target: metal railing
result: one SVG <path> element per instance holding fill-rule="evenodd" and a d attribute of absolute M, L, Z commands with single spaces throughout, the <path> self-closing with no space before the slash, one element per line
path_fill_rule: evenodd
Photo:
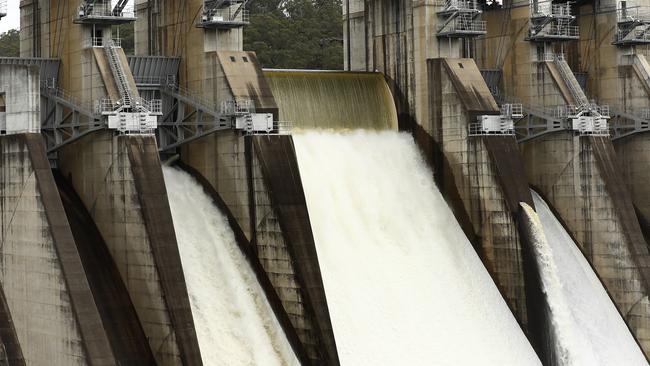
<path fill-rule="evenodd" d="M 136 106 L 141 105 L 145 110 L 151 114 L 159 115 L 162 114 L 162 99 L 155 99 L 147 100 L 138 96 L 137 98 L 134 98 L 134 103 Z"/>
<path fill-rule="evenodd" d="M 618 43 L 626 41 L 633 42 L 650 42 L 650 33 L 648 33 L 648 29 L 641 29 L 635 28 L 628 32 L 619 29 L 614 37 L 614 43 Z M 640 27 L 646 27 L 645 25 Z"/>
<path fill-rule="evenodd" d="M 553 4 L 551 0 L 543 1 L 534 1 L 534 0 L 529 3 L 530 17 L 533 18 L 547 17 L 566 18 L 573 18 L 571 10 L 571 3 L 569 2 L 564 3 L 560 4 Z"/>
<path fill-rule="evenodd" d="M 147 100 L 141 97 L 137 97 L 132 99 L 132 104 L 131 108 L 135 109 L 141 112 L 159 115 L 162 114 L 162 101 L 158 99 Z M 109 98 L 103 98 L 95 102 L 94 110 L 96 114 L 114 114 L 120 112 L 125 105 L 123 100 L 114 101 Z"/>
<path fill-rule="evenodd" d="M 60 99 L 65 101 L 72 105 L 76 106 L 77 108 L 82 109 L 92 114 L 93 108 L 89 103 L 84 102 L 78 98 L 67 91 L 49 83 L 46 81 L 41 84 L 41 92 L 46 95 Z"/>
<path fill-rule="evenodd" d="M 589 103 L 580 106 L 572 105 L 562 105 L 548 108 L 549 114 L 552 114 L 554 117 L 563 119 L 568 118 L 576 118 L 580 116 L 585 114 L 594 115 L 605 118 L 610 118 L 610 107 L 607 105 L 599 105 L 595 103 Z"/>
<path fill-rule="evenodd" d="M 444 27 L 440 32 L 445 34 L 452 33 L 461 33 L 465 32 L 476 33 L 486 33 L 486 21 L 481 20 L 471 19 L 455 18 Z"/>
<path fill-rule="evenodd" d="M 229 116 L 243 115 L 253 113 L 255 112 L 255 105 L 253 101 L 248 99 L 244 100 L 236 100 L 222 101 L 220 111 L 222 115 Z"/>
<path fill-rule="evenodd" d="M 505 104 L 501 104 L 501 116 L 507 118 L 511 118 L 516 119 L 523 118 L 523 105 L 520 103 L 509 103 Z"/>
<path fill-rule="evenodd" d="M 620 3 L 617 9 L 617 20 L 619 23 L 634 22 L 650 22 L 650 7 L 635 6 L 623 8 Z"/>
<path fill-rule="evenodd" d="M 487 130 L 483 124 L 479 122 L 474 123 L 470 123 L 468 126 L 468 130 L 469 136 L 494 135 L 515 135 L 515 131 L 514 126 L 512 123 L 498 130 Z"/>
<path fill-rule="evenodd" d="M 121 47 L 121 38 L 114 38 L 94 37 L 90 37 L 87 42 L 86 47 L 86 48 L 91 47 L 103 47 L 107 45 L 107 42 L 112 44 L 115 47 Z"/>
<path fill-rule="evenodd" d="M 246 130 L 246 134 L 251 135 L 287 135 L 291 133 L 293 129 L 293 124 L 288 121 L 273 121 L 272 127 L 265 130 Z"/>
<path fill-rule="evenodd" d="M 82 19 L 94 17 L 116 17 L 131 18 L 135 18 L 135 13 L 132 7 L 126 8 L 119 12 L 115 13 L 111 1 L 106 3 L 92 4 L 83 4 L 79 6 L 77 16 L 78 19 Z"/>
<path fill-rule="evenodd" d="M 237 12 L 237 8 L 227 7 L 228 8 L 212 9 L 213 10 L 207 9 L 204 4 L 203 14 L 201 19 L 203 23 L 250 23 L 250 11 L 246 9 L 242 9 Z"/>
<path fill-rule="evenodd" d="M 562 53 L 545 52 L 543 53 L 535 53 L 533 57 L 533 62 L 553 62 L 557 60 L 564 60 L 564 54 Z"/>
<path fill-rule="evenodd" d="M 437 7 L 442 7 L 443 11 L 470 11 L 474 12 L 479 10 L 478 4 L 476 0 L 440 0 L 436 2 Z"/>
<path fill-rule="evenodd" d="M 546 34 L 550 36 L 567 37 L 579 37 L 579 27 L 577 26 L 568 25 L 550 24 L 547 28 Z"/>

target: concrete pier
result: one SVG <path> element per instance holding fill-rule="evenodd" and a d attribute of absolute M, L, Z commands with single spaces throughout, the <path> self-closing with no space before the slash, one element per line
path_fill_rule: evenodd
<path fill-rule="evenodd" d="M 416 135 L 421 146 L 430 146 L 424 151 L 433 158 L 437 181 L 459 218 L 467 217 L 469 224 L 465 229 L 475 238 L 474 243 L 487 268 L 522 325 L 527 326 L 529 314 L 526 303 L 525 272 L 522 253 L 522 244 L 516 221 L 519 202 L 532 202 L 532 198 L 526 190 L 527 184 L 517 172 L 523 168 L 514 137 L 503 136 L 469 137 L 468 123 L 479 114 L 498 114 L 498 108 L 473 61 L 465 59 L 436 59 L 429 61 L 429 86 L 431 93 L 431 118 Z"/>
<path fill-rule="evenodd" d="M 52 175 L 40 134 L 19 134 L 0 137 L 0 177 L 2 181 L 0 192 L 2 231 L 2 285 L 6 307 L 3 312 L 2 339 L 10 364 L 87 365 L 116 365 L 117 363 L 106 333 L 86 275 Z"/>
<path fill-rule="evenodd" d="M 117 136 L 110 131 L 96 133 L 65 147 L 59 151 L 59 167 L 61 172 L 72 184 L 90 213 L 109 249 L 124 281 L 158 365 L 201 365 L 201 359 L 177 245 L 156 144 L 153 136 Z"/>

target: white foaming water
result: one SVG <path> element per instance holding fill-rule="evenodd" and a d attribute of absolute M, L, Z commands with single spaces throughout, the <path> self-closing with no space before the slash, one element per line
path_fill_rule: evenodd
<path fill-rule="evenodd" d="M 186 173 L 174 168 L 163 167 L 164 175 L 182 262 L 199 343 L 204 365 L 222 365 L 226 366 L 245 365 L 300 365 L 297 360 L 251 268 L 236 243 L 234 235 L 224 215 L 213 205 L 212 200 L 195 180 Z"/>
<path fill-rule="evenodd" d="M 411 136 L 394 132 L 355 132 L 346 133 L 309 132 L 294 136 L 295 144 L 340 359 L 343 366 L 384 365 L 540 365 L 537 357 L 477 255 L 435 185 L 430 170 L 423 162 Z"/>
<path fill-rule="evenodd" d="M 561 357 L 562 365 L 604 365 L 618 366 L 649 365 L 619 313 L 609 297 L 605 289 L 582 253 L 543 199 L 533 190 L 534 203 L 546 240 L 538 240 L 534 248 L 540 268 L 542 283 L 551 311 L 551 319 L 556 339 L 556 351 Z"/>

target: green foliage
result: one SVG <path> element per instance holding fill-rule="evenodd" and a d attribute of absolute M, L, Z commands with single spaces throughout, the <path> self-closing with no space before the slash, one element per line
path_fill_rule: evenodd
<path fill-rule="evenodd" d="M 256 52 L 257 56 L 263 67 L 274 68 L 319 69 L 342 69 L 343 63 L 341 0 L 254 0 L 249 7 L 251 11 L 251 23 L 244 31 L 244 49 Z"/>
<path fill-rule="evenodd" d="M 121 45 L 126 55 L 132 55 L 135 53 L 134 46 L 134 23 L 130 22 L 116 26 L 113 30 L 114 37 L 118 36 L 117 35 L 117 31 L 119 30 L 119 36 L 121 39 Z"/>
<path fill-rule="evenodd" d="M 0 35 L 0 57 L 19 57 L 20 47 L 19 30 L 13 29 L 1 34 Z"/>

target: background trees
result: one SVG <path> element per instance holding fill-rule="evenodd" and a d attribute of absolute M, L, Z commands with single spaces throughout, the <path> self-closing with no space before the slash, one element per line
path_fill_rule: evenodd
<path fill-rule="evenodd" d="M 341 0 L 252 0 L 248 7 L 251 12 L 251 23 L 244 31 L 244 49 L 256 52 L 263 67 L 273 68 L 320 69 L 343 69 L 342 20 Z M 19 53 L 19 32 L 14 29 L 0 35 L 0 57 L 17 57 Z M 122 46 L 127 54 L 133 54 L 133 24 L 124 24 L 119 27 Z"/>

